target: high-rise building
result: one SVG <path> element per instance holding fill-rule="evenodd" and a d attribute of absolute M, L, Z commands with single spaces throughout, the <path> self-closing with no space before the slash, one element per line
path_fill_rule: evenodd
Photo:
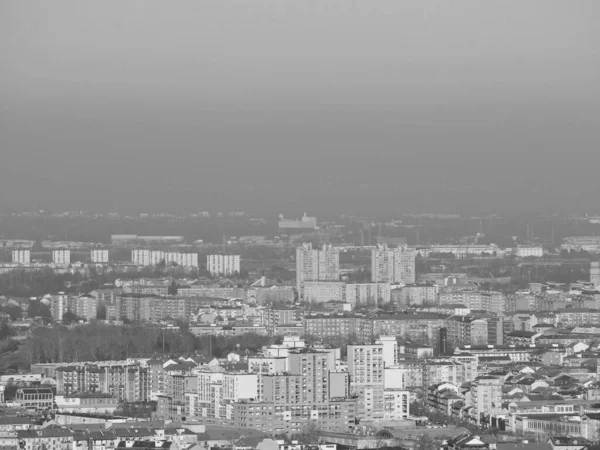
<path fill-rule="evenodd" d="M 302 389 L 300 393 L 301 404 L 316 404 L 327 403 L 329 400 L 329 376 L 328 367 L 329 355 L 328 353 L 308 348 L 304 348 L 299 350 L 290 351 L 289 358 L 289 365 L 288 369 L 291 374 L 300 376 Z"/>
<path fill-rule="evenodd" d="M 53 319 L 57 321 L 61 321 L 65 313 L 68 312 L 69 305 L 68 302 L 68 296 L 63 292 L 59 292 L 58 294 L 51 297 L 50 302 L 50 312 Z"/>
<path fill-rule="evenodd" d="M 390 249 L 385 245 L 379 245 L 378 248 L 372 250 L 372 282 L 379 282 L 408 284 L 414 284 L 416 279 L 415 266 L 415 262 L 416 252 L 408 247 L 401 247 Z"/>
<path fill-rule="evenodd" d="M 502 406 L 502 397 L 503 379 L 491 376 L 483 376 L 476 379 L 471 385 L 471 398 L 473 407 L 471 411 L 472 418 L 477 425 L 481 425 L 483 417 L 492 415 L 500 410 Z"/>
<path fill-rule="evenodd" d="M 68 303 L 68 307 L 69 311 L 79 317 L 89 320 L 96 319 L 97 317 L 98 300 L 94 296 L 87 294 L 83 294 L 77 297 L 69 297 Z"/>
<path fill-rule="evenodd" d="M 66 249 L 58 249 L 52 251 L 52 259 L 54 264 L 61 265 L 69 265 L 70 263 L 70 250 Z"/>
<path fill-rule="evenodd" d="M 28 249 L 18 249 L 12 251 L 12 262 L 18 264 L 25 265 L 29 265 L 31 261 L 31 251 Z"/>
<path fill-rule="evenodd" d="M 91 252 L 91 262 L 96 263 L 108 263 L 109 261 L 109 250 L 107 249 L 92 249 Z"/>
<path fill-rule="evenodd" d="M 320 249 L 313 249 L 311 243 L 306 243 L 296 249 L 296 273 L 297 289 L 300 299 L 304 299 L 304 284 L 308 281 L 338 281 L 340 273 L 339 268 L 339 250 L 330 245 L 325 245 Z"/>
<path fill-rule="evenodd" d="M 207 270 L 210 274 L 215 276 L 222 275 L 227 276 L 235 274 L 240 272 L 240 255 L 207 255 Z"/>
<path fill-rule="evenodd" d="M 590 283 L 593 284 L 596 289 L 600 289 L 600 262 L 593 262 L 591 263 L 590 272 Z"/>
<path fill-rule="evenodd" d="M 390 367 L 396 365 L 398 360 L 398 344 L 397 340 L 395 336 L 381 336 L 376 342 L 377 345 L 383 345 L 383 358 L 385 367 Z"/>
<path fill-rule="evenodd" d="M 347 345 L 347 357 L 348 371 L 350 378 L 350 389 L 358 398 L 358 413 L 357 415 L 359 419 L 383 419 L 384 403 L 384 357 L 383 352 L 384 346 L 376 344 L 374 345 Z"/>

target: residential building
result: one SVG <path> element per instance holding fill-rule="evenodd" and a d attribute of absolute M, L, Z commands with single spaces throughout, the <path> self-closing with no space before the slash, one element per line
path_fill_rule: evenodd
<path fill-rule="evenodd" d="M 383 352 L 384 346 L 376 344 L 374 345 L 347 345 L 347 355 L 348 372 L 350 377 L 350 388 L 352 393 L 358 396 L 358 415 L 359 419 L 383 419 L 384 366 L 384 357 Z"/>
<path fill-rule="evenodd" d="M 307 335 L 317 336 L 323 338 L 334 338 L 347 339 L 354 338 L 362 342 L 370 340 L 373 334 L 373 320 L 359 315 L 336 313 L 330 314 L 313 314 L 305 316 L 303 320 L 304 324 L 304 334 Z M 381 333 L 384 334 L 394 334 L 392 333 Z"/>
<path fill-rule="evenodd" d="M 398 296 L 396 297 L 398 305 L 409 306 L 436 305 L 438 302 L 438 285 L 433 283 L 427 283 L 423 284 L 413 284 L 402 286 L 399 290 Z"/>
<path fill-rule="evenodd" d="M 68 297 L 68 310 L 78 317 L 82 318 L 88 321 L 92 320 L 97 318 L 98 300 L 93 296 L 89 294 L 82 294 L 77 297 Z"/>
<path fill-rule="evenodd" d="M 377 248 L 372 250 L 371 260 L 372 264 L 371 273 L 373 282 L 401 283 L 402 284 L 414 284 L 416 279 L 415 266 L 415 251 L 407 247 L 389 248 L 385 245 L 379 245 Z"/>
<path fill-rule="evenodd" d="M 501 410 L 502 406 L 502 389 L 504 382 L 502 378 L 490 376 L 484 376 L 476 379 L 471 385 L 471 398 L 472 404 L 471 417 L 478 426 L 489 420 L 490 416 Z"/>
<path fill-rule="evenodd" d="M 518 257 L 523 258 L 533 257 L 538 258 L 543 257 L 544 253 L 544 250 L 542 246 L 517 246 L 515 249 L 515 253 Z"/>
<path fill-rule="evenodd" d="M 50 311 L 52 318 L 56 321 L 62 321 L 64 314 L 68 312 L 69 303 L 69 299 L 67 295 L 63 292 L 59 292 L 58 294 L 51 297 L 50 302 Z"/>
<path fill-rule="evenodd" d="M 344 300 L 351 305 L 353 309 L 366 308 L 376 308 L 388 304 L 390 301 L 390 284 L 385 282 L 380 283 L 350 283 L 345 285 L 345 295 Z"/>
<path fill-rule="evenodd" d="M 488 322 L 484 319 L 479 319 L 472 316 L 456 316 L 451 318 L 447 321 L 448 341 L 455 345 L 463 345 L 467 344 L 474 345 L 483 345 L 488 343 Z"/>
<path fill-rule="evenodd" d="M 395 336 L 381 336 L 375 343 L 383 346 L 383 356 L 384 366 L 387 367 L 395 366 L 398 361 L 398 344 L 397 340 Z"/>
<path fill-rule="evenodd" d="M 54 264 L 59 265 L 69 265 L 71 261 L 71 254 L 70 250 L 66 249 L 57 249 L 52 251 L 52 260 Z"/>
<path fill-rule="evenodd" d="M 313 304 L 326 303 L 331 301 L 342 302 L 344 298 L 345 288 L 346 285 L 342 282 L 336 281 L 307 281 L 303 283 L 303 300 L 309 303 Z"/>
<path fill-rule="evenodd" d="M 207 270 L 210 274 L 214 276 L 219 275 L 228 276 L 240 273 L 240 255 L 220 255 L 207 255 Z"/>
<path fill-rule="evenodd" d="M 329 282 L 334 281 L 338 281 L 340 273 L 339 266 L 339 249 L 329 245 L 325 245 L 320 249 L 313 249 L 311 243 L 306 243 L 296 249 L 296 274 L 297 290 L 300 300 L 305 298 L 304 286 L 306 282 L 325 281 Z"/>
<path fill-rule="evenodd" d="M 28 249 L 15 249 L 17 250 L 12 250 L 12 262 L 16 264 L 27 265 L 31 264 L 31 251 Z"/>
<path fill-rule="evenodd" d="M 92 249 L 90 252 L 91 263 L 108 263 L 109 261 L 109 250 L 107 249 Z"/>
<path fill-rule="evenodd" d="M 596 289 L 600 289 L 600 262 L 592 262 L 590 268 L 590 282 Z"/>

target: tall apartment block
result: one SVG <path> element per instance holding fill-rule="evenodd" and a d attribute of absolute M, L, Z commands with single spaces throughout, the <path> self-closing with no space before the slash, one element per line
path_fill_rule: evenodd
<path fill-rule="evenodd" d="M 28 265 L 30 264 L 31 260 L 31 251 L 28 249 L 18 249 L 12 251 L 12 262 L 17 264 Z"/>
<path fill-rule="evenodd" d="M 70 250 L 66 249 L 58 249 L 52 251 L 52 260 L 54 264 L 61 265 L 69 265 L 70 263 Z"/>
<path fill-rule="evenodd" d="M 108 263 L 109 261 L 109 250 L 107 249 L 92 249 L 90 253 L 91 261 L 93 263 Z"/>
<path fill-rule="evenodd" d="M 212 275 L 222 275 L 227 276 L 235 274 L 240 272 L 240 255 L 207 255 L 207 271 Z"/>
<path fill-rule="evenodd" d="M 161 263 L 168 265 L 176 265 L 186 267 L 198 267 L 198 253 L 165 252 L 159 250 L 137 249 L 132 250 L 131 259 L 132 263 L 139 266 L 155 266 Z"/>
<path fill-rule="evenodd" d="M 359 419 L 383 419 L 384 405 L 384 346 L 380 344 L 373 345 L 347 345 L 347 357 L 348 371 L 350 378 L 350 388 L 351 392 L 358 396 L 358 410 L 357 415 Z"/>
<path fill-rule="evenodd" d="M 415 259 L 416 255 L 415 251 L 406 247 L 400 247 L 391 249 L 384 245 L 379 245 L 377 249 L 372 249 L 372 282 L 400 283 L 405 284 L 414 284 L 416 279 L 415 266 Z"/>
<path fill-rule="evenodd" d="M 596 289 L 600 289 L 600 262 L 593 262 L 591 263 L 590 272 L 590 283 L 593 284 Z"/>
<path fill-rule="evenodd" d="M 304 299 L 304 284 L 308 281 L 339 281 L 340 272 L 339 267 L 339 250 L 330 245 L 325 245 L 320 249 L 313 249 L 311 243 L 306 243 L 296 249 L 296 271 L 297 289 L 300 299 Z"/>

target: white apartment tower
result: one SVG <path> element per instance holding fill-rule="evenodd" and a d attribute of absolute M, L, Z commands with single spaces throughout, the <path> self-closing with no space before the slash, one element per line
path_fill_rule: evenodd
<path fill-rule="evenodd" d="M 414 284 L 416 279 L 415 266 L 415 251 L 406 247 L 401 247 L 390 249 L 385 245 L 381 245 L 376 249 L 372 249 L 372 282 L 379 282 L 408 284 Z"/>
<path fill-rule="evenodd" d="M 52 251 L 52 259 L 54 264 L 61 265 L 69 265 L 70 263 L 70 250 L 66 249 L 58 249 Z"/>
<path fill-rule="evenodd" d="M 109 250 L 107 249 L 92 249 L 90 255 L 92 264 L 93 263 L 108 263 L 109 261 Z"/>
<path fill-rule="evenodd" d="M 600 289 L 600 262 L 593 262 L 591 263 L 590 272 L 590 283 L 593 284 L 596 289 Z"/>
<path fill-rule="evenodd" d="M 340 272 L 339 267 L 339 250 L 330 245 L 325 245 L 320 249 L 313 249 L 311 243 L 306 243 L 296 249 L 296 270 L 297 288 L 300 299 L 304 299 L 304 283 L 308 281 L 339 281 Z"/>
<path fill-rule="evenodd" d="M 144 249 L 133 249 L 131 255 L 131 260 L 134 265 L 143 266 L 150 266 L 150 250 Z"/>
<path fill-rule="evenodd" d="M 29 265 L 31 261 L 31 251 L 28 249 L 18 249 L 12 251 L 12 262 L 18 264 L 25 265 Z"/>
<path fill-rule="evenodd" d="M 235 274 L 240 272 L 240 255 L 207 255 L 207 268 L 208 272 L 212 275 L 222 275 L 227 276 Z"/>
<path fill-rule="evenodd" d="M 383 419 L 384 409 L 384 346 L 380 344 L 373 345 L 347 345 L 347 359 L 348 373 L 350 377 L 350 389 L 352 393 L 358 396 L 358 409 L 357 414 L 360 419 Z"/>

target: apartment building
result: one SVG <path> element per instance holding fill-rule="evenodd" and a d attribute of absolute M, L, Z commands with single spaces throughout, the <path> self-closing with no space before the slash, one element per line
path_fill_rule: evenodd
<path fill-rule="evenodd" d="M 359 419 L 383 419 L 384 403 L 384 362 L 383 345 L 348 345 L 347 349 L 348 355 L 347 354 L 348 373 L 350 377 L 350 389 L 353 394 L 358 396 L 358 409 L 357 414 Z"/>
<path fill-rule="evenodd" d="M 263 321 L 269 335 L 274 335 L 277 327 L 284 325 L 293 325 L 301 323 L 304 312 L 303 309 L 291 307 L 273 307 L 266 310 L 263 315 Z"/>
<path fill-rule="evenodd" d="M 214 276 L 229 276 L 240 273 L 240 255 L 225 255 L 221 254 L 217 255 L 207 255 L 207 271 Z"/>
<path fill-rule="evenodd" d="M 375 250 L 373 248 L 371 257 L 372 266 L 371 270 L 373 282 L 402 283 L 400 284 L 414 284 L 416 279 L 415 264 L 416 252 L 408 247 L 389 248 L 385 245 L 380 245 Z"/>
<path fill-rule="evenodd" d="M 109 250 L 107 249 L 92 249 L 90 252 L 90 258 L 92 263 L 108 263 L 109 261 Z"/>
<path fill-rule="evenodd" d="M 57 368 L 56 372 L 57 390 L 57 395 L 68 395 L 78 392 L 99 392 L 109 394 L 117 398 L 121 401 L 147 401 L 149 392 L 147 368 L 142 367 L 136 363 L 129 363 L 124 362 L 100 362 L 96 365 L 81 363 L 74 363 Z"/>
<path fill-rule="evenodd" d="M 376 308 L 388 304 L 390 301 L 390 284 L 385 282 L 380 283 L 349 283 L 344 286 L 345 292 L 344 301 L 350 304 L 353 309 L 366 308 Z"/>
<path fill-rule="evenodd" d="M 15 249 L 17 250 L 12 250 L 12 262 L 16 264 L 27 265 L 31 264 L 31 251 L 28 249 Z"/>
<path fill-rule="evenodd" d="M 273 286 L 269 287 L 254 287 L 248 290 L 247 297 L 249 302 L 254 302 L 259 305 L 262 305 L 276 303 L 289 303 L 293 302 L 295 298 L 295 294 L 293 286 Z"/>
<path fill-rule="evenodd" d="M 64 314 L 68 312 L 69 308 L 69 297 L 63 292 L 59 292 L 58 294 L 51 297 L 49 307 L 53 320 L 58 321 L 62 321 Z"/>
<path fill-rule="evenodd" d="M 565 327 L 570 327 L 588 325 L 600 325 L 600 310 L 583 308 L 563 308 L 555 311 L 558 325 Z"/>
<path fill-rule="evenodd" d="M 374 335 L 386 335 L 401 336 L 415 342 L 428 343 L 430 344 L 437 343 L 439 339 L 439 329 L 445 326 L 445 316 L 427 313 L 417 313 L 415 314 L 393 314 L 376 316 L 372 320 L 372 331 Z"/>
<path fill-rule="evenodd" d="M 342 302 L 344 298 L 345 290 L 346 285 L 342 282 L 336 281 L 305 281 L 303 284 L 303 299 L 307 302 L 313 304 L 327 303 L 331 301 Z"/>
<path fill-rule="evenodd" d="M 434 305 L 438 304 L 438 285 L 431 283 L 425 284 L 411 284 L 403 286 L 399 289 L 395 299 L 398 305 L 405 306 L 411 306 Z"/>
<path fill-rule="evenodd" d="M 297 291 L 300 299 L 305 299 L 305 293 L 304 288 L 306 282 L 317 282 L 315 281 L 327 282 L 338 281 L 340 276 L 339 261 L 339 249 L 329 245 L 325 245 L 320 249 L 313 249 L 311 243 L 306 243 L 296 249 L 296 273 Z"/>
<path fill-rule="evenodd" d="M 523 258 L 533 257 L 538 258 L 543 257 L 544 253 L 544 250 L 542 246 L 517 246 L 514 252 L 518 257 Z"/>
<path fill-rule="evenodd" d="M 454 316 L 447 320 L 447 335 L 448 341 L 454 345 L 463 345 L 467 344 L 474 345 L 484 345 L 488 343 L 488 322 L 484 319 L 479 319 L 472 316 Z"/>
<path fill-rule="evenodd" d="M 76 297 L 68 297 L 68 310 L 78 317 L 82 318 L 88 321 L 92 320 L 97 318 L 98 300 L 94 296 L 87 294 L 82 294 Z"/>
<path fill-rule="evenodd" d="M 362 342 L 369 340 L 373 334 L 373 324 L 372 320 L 362 316 L 338 313 L 330 314 L 315 314 L 305 316 L 303 320 L 304 324 L 304 331 L 305 335 L 311 335 L 325 338 L 330 337 L 338 337 L 341 339 L 355 338 Z"/>
<path fill-rule="evenodd" d="M 54 264 L 59 265 L 69 265 L 71 261 L 71 254 L 70 250 L 66 249 L 57 249 L 52 251 L 52 260 Z"/>
<path fill-rule="evenodd" d="M 500 411 L 502 407 L 502 395 L 503 379 L 491 376 L 484 376 L 476 379 L 471 385 L 471 397 L 472 405 L 471 416 L 474 422 L 479 425 L 488 417 Z"/>

